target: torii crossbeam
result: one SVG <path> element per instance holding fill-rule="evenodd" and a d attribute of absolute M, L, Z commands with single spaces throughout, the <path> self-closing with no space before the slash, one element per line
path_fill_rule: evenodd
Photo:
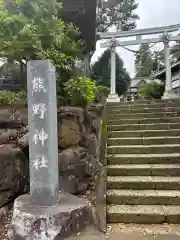
<path fill-rule="evenodd" d="M 170 33 L 178 31 L 180 28 L 180 24 L 175 24 L 177 25 L 172 25 L 168 26 L 152 28 L 141 29 L 126 31 L 115 32 L 105 33 L 98 33 L 101 39 L 111 39 L 111 40 L 104 43 L 99 44 L 103 48 L 111 47 L 111 90 L 107 101 L 112 102 L 118 102 L 121 100 L 120 99 L 116 93 L 116 47 L 120 46 L 124 46 L 137 45 L 145 43 L 154 43 L 163 42 L 164 44 L 165 65 L 166 67 L 166 79 L 165 92 L 162 99 L 166 99 L 179 98 L 180 96 L 177 95 L 173 93 L 172 88 L 171 64 L 170 59 L 169 46 L 169 42 L 172 41 L 180 41 L 180 35 L 172 36 Z M 116 38 L 126 38 L 128 37 L 136 37 L 136 39 L 134 40 L 127 40 L 119 41 L 121 40 L 116 40 Z M 147 38 L 143 38 L 143 36 L 151 35 L 155 35 L 153 34 L 157 34 L 160 36 L 153 38 L 151 37 Z"/>

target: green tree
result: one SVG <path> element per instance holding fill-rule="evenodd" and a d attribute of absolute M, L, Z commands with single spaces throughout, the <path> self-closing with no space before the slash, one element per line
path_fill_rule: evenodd
<path fill-rule="evenodd" d="M 165 62 L 164 49 L 162 50 L 153 52 L 152 58 L 153 60 L 153 70 L 152 68 L 153 73 L 163 70 L 165 67 Z M 172 64 L 176 63 L 180 61 L 180 42 L 174 45 L 170 48 L 170 58 L 171 64 Z"/>
<path fill-rule="evenodd" d="M 73 26 L 66 26 L 62 20 L 56 18 L 56 9 L 58 5 L 56 6 L 54 0 L 50 3 L 46 0 L 37 0 L 33 2 L 25 0 L 9 0 L 7 5 L 6 0 L 0 0 L 3 2 L 0 13 L 0 31 L 1 35 L 0 42 L 0 52 L 1 56 L 8 58 L 7 59 L 19 61 L 23 60 L 26 61 L 32 59 L 40 59 L 50 57 L 59 67 L 65 66 L 73 60 L 77 53 L 77 44 L 71 37 L 71 35 L 74 30 Z"/>
<path fill-rule="evenodd" d="M 136 77 L 149 77 L 151 74 L 153 66 L 152 54 L 149 47 L 149 44 L 142 44 L 136 54 L 135 64 L 136 70 Z"/>
<path fill-rule="evenodd" d="M 0 56 L 5 58 L 9 61 L 16 61 L 25 66 L 28 60 L 47 59 L 51 59 L 55 65 L 58 73 L 61 79 L 59 88 L 61 92 L 60 94 L 63 95 L 62 88 L 63 83 L 71 76 L 71 71 L 74 66 L 78 56 L 80 56 L 80 42 L 74 40 L 73 36 L 76 35 L 77 31 L 73 25 L 66 25 L 62 20 L 57 18 L 57 11 L 59 7 L 55 0 L 49 2 L 48 0 L 31 0 L 33 1 L 25 0 L 0 0 Z"/>
<path fill-rule="evenodd" d="M 153 73 L 163 70 L 165 67 L 165 62 L 164 49 L 160 51 L 157 51 L 153 52 L 152 58 L 153 60 L 153 70 L 152 68 Z M 180 60 L 180 42 L 177 43 L 170 48 L 170 59 L 172 64 L 175 63 L 179 62 Z"/>
<path fill-rule="evenodd" d="M 152 73 L 155 73 L 160 71 L 164 69 L 165 68 L 164 57 L 164 50 L 160 50 L 162 51 L 154 51 L 152 55 Z"/>
<path fill-rule="evenodd" d="M 110 62 L 110 49 L 107 49 L 103 54 L 98 60 L 98 61 L 93 64 L 92 69 L 92 79 L 96 80 L 96 83 L 103 86 L 110 87 L 110 77 L 111 73 Z M 128 73 L 124 67 L 124 65 L 122 59 L 118 56 L 120 55 L 116 54 L 116 89 L 118 94 L 121 95 L 126 91 L 130 83 L 131 79 Z"/>
<path fill-rule="evenodd" d="M 164 92 L 164 84 L 160 84 L 155 82 L 151 82 L 153 83 L 146 84 L 141 87 L 139 91 L 139 93 L 140 97 L 147 100 L 156 99 L 161 99 L 162 96 Z"/>
<path fill-rule="evenodd" d="M 107 31 L 110 27 L 115 26 L 117 30 L 127 30 L 132 29 L 136 27 L 136 25 L 135 21 L 140 18 L 139 17 L 135 12 L 136 8 L 137 10 L 138 4 L 136 0 L 107 0 L 102 6 L 101 1 L 97 1 L 97 27 L 98 31 L 103 32 Z"/>
<path fill-rule="evenodd" d="M 178 42 L 178 43 L 172 46 L 170 52 L 172 57 L 172 61 L 175 63 L 180 61 L 180 42 Z"/>

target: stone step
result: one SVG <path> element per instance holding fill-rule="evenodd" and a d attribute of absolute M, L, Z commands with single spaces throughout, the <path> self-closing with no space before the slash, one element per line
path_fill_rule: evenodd
<path fill-rule="evenodd" d="M 132 189 L 137 190 L 137 189 L 141 190 L 145 189 L 166 190 L 179 190 L 180 188 L 180 177 L 160 176 L 115 176 L 108 176 L 107 179 L 107 188 L 110 189 Z"/>
<path fill-rule="evenodd" d="M 172 136 L 180 136 L 180 129 L 167 130 L 167 129 L 165 130 L 143 130 L 125 131 L 108 131 L 108 137 L 111 138 L 118 138 L 137 137 L 143 137 L 141 138 L 148 137 L 153 137 Z"/>
<path fill-rule="evenodd" d="M 150 145 L 157 144 L 155 145 L 164 144 L 180 144 L 180 136 L 168 137 L 170 136 L 166 136 L 162 137 L 148 137 L 144 138 L 140 137 L 132 138 L 134 137 L 124 138 L 108 138 L 107 144 L 109 145 L 107 146 L 114 145 L 112 146 L 123 145 Z"/>
<path fill-rule="evenodd" d="M 179 103 L 180 101 L 180 99 L 178 98 L 174 99 L 161 99 L 147 100 L 138 100 L 134 101 L 134 104 L 138 104 L 141 103 L 145 104 L 150 103 L 174 103 L 172 102 L 177 103 Z M 121 104 L 124 102 L 119 103 Z"/>
<path fill-rule="evenodd" d="M 107 208 L 107 219 L 109 223 L 129 223 L 150 224 L 154 224 L 171 223 L 176 224 L 180 223 L 180 207 L 176 206 L 156 205 L 109 205 Z"/>
<path fill-rule="evenodd" d="M 173 103 L 180 104 L 180 99 L 168 99 L 164 100 L 160 99 L 156 99 L 154 100 L 137 100 L 133 102 L 126 102 L 122 101 L 117 103 L 107 103 L 107 106 L 111 107 L 112 106 L 119 106 L 134 105 L 144 105 L 148 106 L 146 105 L 157 104 L 171 104 Z"/>
<path fill-rule="evenodd" d="M 129 130 L 127 131 L 136 130 L 162 130 L 167 129 L 165 130 L 172 129 L 180 129 L 180 123 L 156 123 L 152 124 L 131 124 L 115 125 L 108 125 L 107 127 L 108 131 L 124 131 Z"/>
<path fill-rule="evenodd" d="M 170 154 L 118 154 L 108 155 L 107 157 L 107 161 L 109 165 L 129 164 L 180 164 L 180 153 L 172 153 Z"/>
<path fill-rule="evenodd" d="M 107 168 L 107 172 L 108 176 L 180 176 L 180 164 L 128 164 L 130 165 L 127 164 L 123 165 L 108 165 Z"/>
<path fill-rule="evenodd" d="M 168 112 L 178 112 L 180 111 L 180 107 L 178 106 L 174 107 L 166 107 L 152 108 L 148 107 L 142 108 L 126 108 L 128 109 L 124 108 L 108 108 L 107 111 L 108 114 L 112 114 L 115 113 L 115 114 L 119 113 L 123 114 L 122 113 L 126 114 L 129 113 L 159 113 L 163 112 L 161 113 Z"/>
<path fill-rule="evenodd" d="M 127 110 L 131 109 L 135 109 L 152 108 L 160 108 L 175 107 L 179 107 L 180 105 L 180 101 L 178 102 L 171 102 L 173 103 L 161 102 L 153 103 L 153 102 L 148 104 L 144 103 L 135 103 L 118 104 L 119 103 L 111 105 L 108 104 L 108 109 L 129 109 Z"/>
<path fill-rule="evenodd" d="M 116 120 L 121 119 L 130 119 L 147 118 L 156 118 L 171 117 L 175 117 L 180 116 L 180 112 L 165 112 L 149 113 L 132 113 L 134 114 L 130 113 L 125 114 L 113 112 L 110 115 L 109 113 L 107 117 L 109 120 L 118 119 Z"/>
<path fill-rule="evenodd" d="M 180 144 L 171 144 L 165 145 L 165 144 L 163 145 L 130 145 L 112 146 L 108 146 L 107 149 L 107 153 L 110 154 L 146 154 L 171 153 L 180 153 Z"/>
<path fill-rule="evenodd" d="M 145 124 L 149 123 L 147 124 L 158 123 L 180 123 L 180 117 L 167 117 L 157 118 L 153 117 L 155 118 L 147 118 L 131 119 L 114 119 L 108 120 L 108 124 L 110 125 L 114 125 L 131 124 Z"/>
<path fill-rule="evenodd" d="M 178 190 L 129 190 L 125 190 L 113 189 L 107 191 L 107 202 L 108 204 L 127 205 L 180 205 L 180 191 Z"/>

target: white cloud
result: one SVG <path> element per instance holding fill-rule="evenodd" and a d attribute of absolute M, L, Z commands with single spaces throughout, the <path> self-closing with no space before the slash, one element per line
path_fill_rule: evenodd
<path fill-rule="evenodd" d="M 142 28 L 155 27 L 180 23 L 180 0 L 138 0 L 139 4 L 139 6 L 137 10 L 137 12 L 140 18 L 141 19 L 137 21 L 137 28 Z M 134 54 L 126 50 L 121 48 L 117 48 L 117 51 L 120 56 L 124 61 L 125 66 L 131 75 L 135 74 L 134 73 Z M 96 51 L 92 59 L 92 62 L 96 61 L 99 56 L 103 53 L 104 49 L 100 49 L 100 40 L 97 44 Z M 132 49 L 136 49 L 139 47 L 135 46 L 137 47 L 128 47 Z M 159 45 L 158 48 L 160 47 L 161 49 L 161 45 Z"/>

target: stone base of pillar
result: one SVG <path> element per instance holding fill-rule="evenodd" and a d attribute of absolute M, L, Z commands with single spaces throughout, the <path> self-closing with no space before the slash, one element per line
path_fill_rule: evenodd
<path fill-rule="evenodd" d="M 117 94 L 109 94 L 107 100 L 107 102 L 113 103 L 120 102 L 120 99 Z"/>
<path fill-rule="evenodd" d="M 74 233 L 78 233 L 88 224 L 92 223 L 92 214 L 90 209 L 90 205 L 88 201 L 68 194 L 61 193 L 59 202 L 53 206 L 39 206 L 31 202 L 30 195 L 23 195 L 17 198 L 14 203 L 13 215 L 11 228 L 8 233 L 9 239 L 18 240 L 25 240 L 29 239 L 36 240 L 40 239 L 45 240 L 54 240 L 63 239 L 70 236 Z"/>
<path fill-rule="evenodd" d="M 167 91 L 163 93 L 165 94 L 162 96 L 163 101 L 164 100 L 169 99 L 176 99 L 180 98 L 180 95 L 176 94 L 172 91 Z"/>

